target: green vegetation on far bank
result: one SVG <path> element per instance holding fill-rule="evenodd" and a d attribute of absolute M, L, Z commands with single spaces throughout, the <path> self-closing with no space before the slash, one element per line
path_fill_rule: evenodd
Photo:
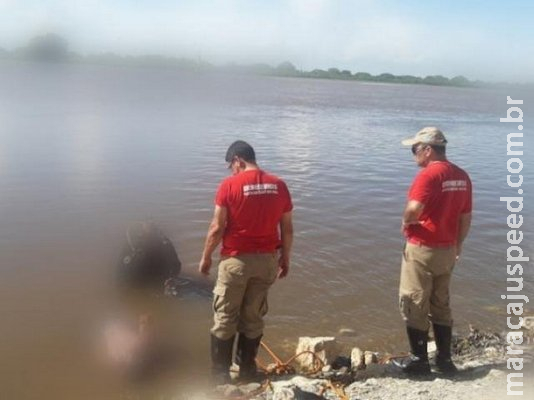
<path fill-rule="evenodd" d="M 471 81 L 462 76 L 457 76 L 451 79 L 440 75 L 428 76 L 424 78 L 410 75 L 394 75 L 390 73 L 383 73 L 376 76 L 366 72 L 359 72 L 353 73 L 348 70 L 340 70 L 336 68 L 329 68 L 328 70 L 316 69 L 309 71 L 298 70 L 291 62 L 285 62 L 275 67 L 265 64 L 257 64 L 245 66 L 239 66 L 233 65 L 224 68 L 226 69 L 244 73 L 273 76 L 325 79 L 332 79 L 354 81 L 412 84 L 420 84 L 442 86 L 471 87 L 478 87 L 487 85 L 481 81 Z"/>
<path fill-rule="evenodd" d="M 286 61 L 275 67 L 267 64 L 237 65 L 216 66 L 204 61 L 154 55 L 130 56 L 123 56 L 112 53 L 107 53 L 83 56 L 69 50 L 67 41 L 56 34 L 51 33 L 35 37 L 24 47 L 11 51 L 0 48 L 0 60 L 14 60 L 35 62 L 92 64 L 121 66 L 125 65 L 155 67 L 162 67 L 200 71 L 213 71 L 256 75 L 303 78 L 330 79 L 353 81 L 430 85 L 441 86 L 470 87 L 488 86 L 490 84 L 480 81 L 472 81 L 462 76 L 450 78 L 439 75 L 420 77 L 409 75 L 394 75 L 390 73 L 375 75 L 365 72 L 359 72 L 353 73 L 348 70 L 340 70 L 336 68 L 329 68 L 328 70 L 316 69 L 309 71 L 298 70 L 292 63 Z"/>

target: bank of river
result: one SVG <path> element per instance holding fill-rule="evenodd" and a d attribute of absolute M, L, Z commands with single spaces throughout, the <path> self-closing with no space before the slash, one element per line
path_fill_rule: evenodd
<path fill-rule="evenodd" d="M 494 334 L 471 330 L 466 336 L 456 338 L 454 343 L 455 361 L 460 373 L 450 377 L 435 373 L 425 378 L 410 378 L 397 371 L 388 361 L 388 355 L 376 354 L 378 360 L 383 359 L 385 363 L 373 363 L 370 358 L 366 367 L 351 370 L 349 361 L 348 367 L 333 364 L 325 367 L 319 372 L 312 375 L 298 375 L 287 377 L 275 377 L 261 384 L 225 385 L 217 387 L 216 392 L 179 394 L 176 399 L 195 399 L 206 398 L 210 399 L 303 400 L 323 399 L 334 400 L 470 400 L 499 400 L 507 397 L 507 374 L 514 371 L 507 370 L 506 344 L 502 335 Z M 515 346 L 524 350 L 523 387 L 513 387 L 514 391 L 523 391 L 524 398 L 531 399 L 534 394 L 533 380 L 534 376 L 532 330 L 525 330 L 525 346 Z M 431 341 L 429 349 L 434 347 Z"/>

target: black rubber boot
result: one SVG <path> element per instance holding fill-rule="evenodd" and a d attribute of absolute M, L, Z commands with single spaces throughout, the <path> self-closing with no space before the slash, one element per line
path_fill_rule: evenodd
<path fill-rule="evenodd" d="M 244 334 L 240 333 L 238 336 L 238 340 L 236 356 L 236 362 L 239 366 L 239 378 L 243 381 L 253 381 L 261 379 L 258 373 L 255 359 L 257 355 L 262 336 L 252 339 L 247 338 Z"/>
<path fill-rule="evenodd" d="M 235 336 L 233 336 L 229 339 L 225 340 L 220 339 L 213 335 L 211 335 L 211 348 L 212 370 L 211 369 L 213 383 L 216 385 L 222 385 L 230 382 L 229 370 L 232 363 L 232 353 Z"/>
<path fill-rule="evenodd" d="M 433 327 L 437 350 L 435 361 L 435 367 L 437 371 L 446 375 L 455 375 L 458 371 L 452 360 L 451 355 L 452 326 L 433 324 Z"/>
<path fill-rule="evenodd" d="M 427 351 L 428 337 L 428 332 L 406 327 L 411 349 L 411 355 L 405 358 L 397 360 L 393 359 L 393 364 L 404 372 L 410 375 L 419 376 L 429 375 L 431 372 Z"/>

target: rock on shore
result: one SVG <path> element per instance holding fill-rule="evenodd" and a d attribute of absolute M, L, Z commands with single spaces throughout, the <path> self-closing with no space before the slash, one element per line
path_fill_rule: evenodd
<path fill-rule="evenodd" d="M 217 388 L 216 392 L 202 397 L 192 396 L 180 397 L 176 399 L 191 399 L 196 398 L 215 399 L 300 400 L 326 399 L 331 400 L 497 400 L 508 398 L 506 393 L 507 385 L 506 377 L 509 372 L 506 365 L 506 343 L 503 335 L 481 332 L 471 327 L 469 333 L 462 337 L 456 337 L 453 344 L 455 355 L 454 360 L 460 372 L 452 378 L 434 373 L 428 377 L 415 379 L 409 378 L 396 370 L 388 363 L 389 357 L 376 352 L 364 351 L 354 348 L 350 357 L 339 357 L 331 362 L 320 371 L 312 375 L 287 377 L 275 377 L 263 384 L 254 383 L 246 385 L 227 385 Z M 523 346 L 525 362 L 523 385 L 524 399 L 534 399 L 533 387 L 534 377 L 532 344 L 527 343 Z M 319 338 L 315 340 L 306 337 L 300 343 L 319 344 L 320 350 L 324 350 L 324 343 L 328 342 L 328 348 L 336 348 L 331 339 Z M 526 338 L 533 338 L 527 332 Z M 305 363 L 301 370 L 307 370 Z M 298 350 L 304 350 L 301 344 Z M 432 343 L 428 350 L 432 350 Z"/>

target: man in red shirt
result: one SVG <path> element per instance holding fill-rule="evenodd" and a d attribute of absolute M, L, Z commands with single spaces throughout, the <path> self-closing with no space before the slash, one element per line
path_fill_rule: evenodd
<path fill-rule="evenodd" d="M 221 183 L 216 194 L 214 215 L 207 236 L 199 268 L 202 274 L 208 275 L 212 264 L 212 253 L 222 240 L 221 259 L 218 269 L 218 276 L 213 292 L 214 325 L 211 330 L 212 375 L 217 382 L 222 383 L 229 380 L 229 368 L 232 363 L 232 351 L 236 333 L 238 334 L 236 360 L 240 368 L 240 378 L 247 380 L 256 377 L 256 365 L 255 360 L 263 332 L 264 325 L 263 318 L 267 311 L 267 291 L 277 278 L 283 278 L 288 274 L 293 234 L 291 197 L 286 185 L 282 180 L 261 170 L 257 164 L 253 148 L 245 141 L 236 141 L 227 149 L 226 159 L 233 174 Z"/>
<path fill-rule="evenodd" d="M 432 322 L 437 348 L 436 362 L 435 367 L 439 372 L 449 374 L 458 372 L 451 359 L 452 317 L 449 302 L 449 289 L 452 270 L 462 251 L 462 244 L 468 233 L 471 221 L 472 196 L 471 181 L 466 172 L 447 160 L 445 153 L 447 141 L 439 128 L 427 127 L 418 132 L 414 138 L 404 140 L 401 144 L 411 146 L 416 163 L 422 170 L 416 175 L 408 194 L 408 200 L 403 214 L 402 227 L 406 240 L 401 269 L 400 288 L 399 292 L 401 313 L 406 324 L 412 354 L 408 358 L 393 362 L 406 373 L 417 375 L 429 374 L 431 372 L 427 351 L 429 320 Z"/>

